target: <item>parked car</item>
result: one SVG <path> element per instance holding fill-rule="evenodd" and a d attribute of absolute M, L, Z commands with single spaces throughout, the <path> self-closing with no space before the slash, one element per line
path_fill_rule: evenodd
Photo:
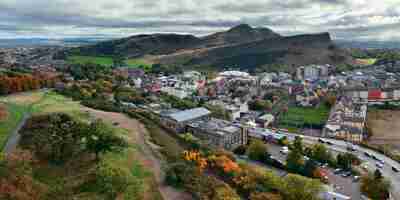
<path fill-rule="evenodd" d="M 378 162 L 376 163 L 376 167 L 382 169 L 384 166 L 382 163 Z"/>
<path fill-rule="evenodd" d="M 339 168 L 338 168 L 334 170 L 334 174 L 340 174 L 343 170 Z"/>
<path fill-rule="evenodd" d="M 371 155 L 369 153 L 365 152 L 364 151 L 364 155 L 367 157 L 371 157 Z"/>
<path fill-rule="evenodd" d="M 318 139 L 318 142 L 323 143 L 325 143 L 325 141 L 321 139 Z"/>
<path fill-rule="evenodd" d="M 281 153 L 285 155 L 289 153 L 289 151 L 288 147 L 284 146 L 286 147 L 282 147 L 282 149 L 280 150 L 280 154 Z"/>
<path fill-rule="evenodd" d="M 354 176 L 353 178 L 353 182 L 358 182 L 360 180 L 360 176 Z"/>
<path fill-rule="evenodd" d="M 400 171 L 396 168 L 392 166 L 392 171 L 396 172 L 396 173 Z"/>
<path fill-rule="evenodd" d="M 332 142 L 328 141 L 325 143 L 329 145 L 334 145 Z"/>
<path fill-rule="evenodd" d="M 353 145 L 349 145 L 348 147 L 347 145 L 347 150 L 352 151 L 356 151 L 356 147 Z"/>
<path fill-rule="evenodd" d="M 347 172 L 344 172 L 340 175 L 343 177 L 347 177 L 351 176 L 351 172 L 349 171 L 345 171 Z"/>

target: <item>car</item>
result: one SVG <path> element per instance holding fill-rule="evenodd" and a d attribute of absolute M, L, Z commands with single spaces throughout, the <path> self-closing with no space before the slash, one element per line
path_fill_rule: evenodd
<path fill-rule="evenodd" d="M 371 156 L 373 159 L 378 161 L 378 159 L 375 155 L 371 155 Z"/>
<path fill-rule="evenodd" d="M 353 178 L 353 182 L 358 182 L 360 180 L 360 176 L 354 176 Z"/>
<path fill-rule="evenodd" d="M 334 145 L 332 142 L 328 141 L 325 143 L 329 145 Z"/>
<path fill-rule="evenodd" d="M 396 168 L 392 166 L 392 171 L 396 172 L 396 173 L 400 171 Z"/>
<path fill-rule="evenodd" d="M 340 175 L 343 177 L 347 177 L 351 176 L 351 172 L 349 171 L 345 171 L 347 172 L 344 172 Z"/>
<path fill-rule="evenodd" d="M 384 166 L 382 163 L 378 162 L 376 163 L 376 167 L 382 169 Z"/>
<path fill-rule="evenodd" d="M 356 151 L 356 147 L 353 145 L 349 145 L 348 147 L 347 145 L 347 150 L 352 151 Z"/>
<path fill-rule="evenodd" d="M 334 174 L 340 174 L 343 170 L 339 168 L 338 168 L 334 170 Z"/>
<path fill-rule="evenodd" d="M 364 155 L 367 157 L 371 157 L 371 155 L 369 153 L 365 152 L 364 151 Z"/>
<path fill-rule="evenodd" d="M 289 150 L 287 149 L 282 149 L 281 148 L 280 153 L 285 155 L 289 153 Z"/>
<path fill-rule="evenodd" d="M 325 143 L 325 141 L 321 139 L 318 139 L 318 142 L 323 143 Z"/>

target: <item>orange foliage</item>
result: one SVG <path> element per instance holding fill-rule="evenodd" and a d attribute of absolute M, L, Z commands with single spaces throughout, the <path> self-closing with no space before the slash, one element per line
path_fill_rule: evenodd
<path fill-rule="evenodd" d="M 194 162 L 198 165 L 201 170 L 205 169 L 207 166 L 207 159 L 202 157 L 200 153 L 201 152 L 195 151 L 184 151 L 184 155 L 183 155 L 185 160 L 188 161 L 192 161 Z"/>
<path fill-rule="evenodd" d="M 223 170 L 225 173 L 238 172 L 239 172 L 241 168 L 239 166 L 236 162 L 232 161 L 231 159 L 224 155 L 220 156 L 211 156 L 209 159 L 213 164 L 216 167 Z"/>
<path fill-rule="evenodd" d="M 6 76 L 2 75 L 4 76 L 0 76 L 0 94 L 9 94 L 13 93 L 26 91 L 39 89 L 45 87 L 53 87 L 55 83 L 56 79 L 53 77 L 54 78 L 42 77 L 35 77 L 31 75 L 21 75 L 13 77 Z"/>
<path fill-rule="evenodd" d="M 5 119 L 7 116 L 7 111 L 5 107 L 3 106 L 5 105 L 0 105 L 0 120 Z"/>
<path fill-rule="evenodd" d="M 0 199 L 6 199 L 23 200 L 28 199 L 33 200 L 37 200 L 41 199 L 40 194 L 42 194 L 44 189 L 39 185 L 32 180 L 32 173 L 31 166 L 35 161 L 31 153 L 26 151 L 19 151 L 12 154 L 7 155 L 0 158 L 0 171 L 4 176 L 0 177 Z"/>

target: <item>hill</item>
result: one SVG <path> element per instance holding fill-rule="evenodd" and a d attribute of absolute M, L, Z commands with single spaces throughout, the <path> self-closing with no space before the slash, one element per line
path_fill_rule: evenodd
<path fill-rule="evenodd" d="M 68 54 L 92 56 L 121 56 L 127 58 L 143 58 L 152 63 L 157 63 L 170 65 L 193 66 L 233 67 L 238 66 L 252 69 L 270 64 L 274 64 L 278 63 L 293 66 L 308 64 L 333 64 L 346 62 L 350 62 L 350 57 L 346 51 L 336 47 L 332 41 L 329 33 L 311 34 L 292 36 L 282 36 L 267 28 L 253 28 L 246 24 L 242 24 L 223 32 L 216 33 L 202 37 L 198 37 L 191 35 L 169 34 L 158 34 L 138 35 L 116 40 L 102 42 L 92 45 L 69 49 Z"/>

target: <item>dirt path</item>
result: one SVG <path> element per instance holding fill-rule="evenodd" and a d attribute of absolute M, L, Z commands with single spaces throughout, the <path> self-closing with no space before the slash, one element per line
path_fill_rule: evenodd
<path fill-rule="evenodd" d="M 117 122 L 119 127 L 129 130 L 133 138 L 134 142 L 140 146 L 143 154 L 139 157 L 143 165 L 144 166 L 150 168 L 153 173 L 158 184 L 159 190 L 164 200 L 190 200 L 192 199 L 191 195 L 183 192 L 178 191 L 172 187 L 165 185 L 163 181 L 163 174 L 161 161 L 156 157 L 146 141 L 147 131 L 143 124 L 138 121 L 120 113 L 106 112 L 101 111 L 88 108 L 85 108 L 85 111 L 87 111 L 93 116 L 104 120 L 112 123 Z"/>

